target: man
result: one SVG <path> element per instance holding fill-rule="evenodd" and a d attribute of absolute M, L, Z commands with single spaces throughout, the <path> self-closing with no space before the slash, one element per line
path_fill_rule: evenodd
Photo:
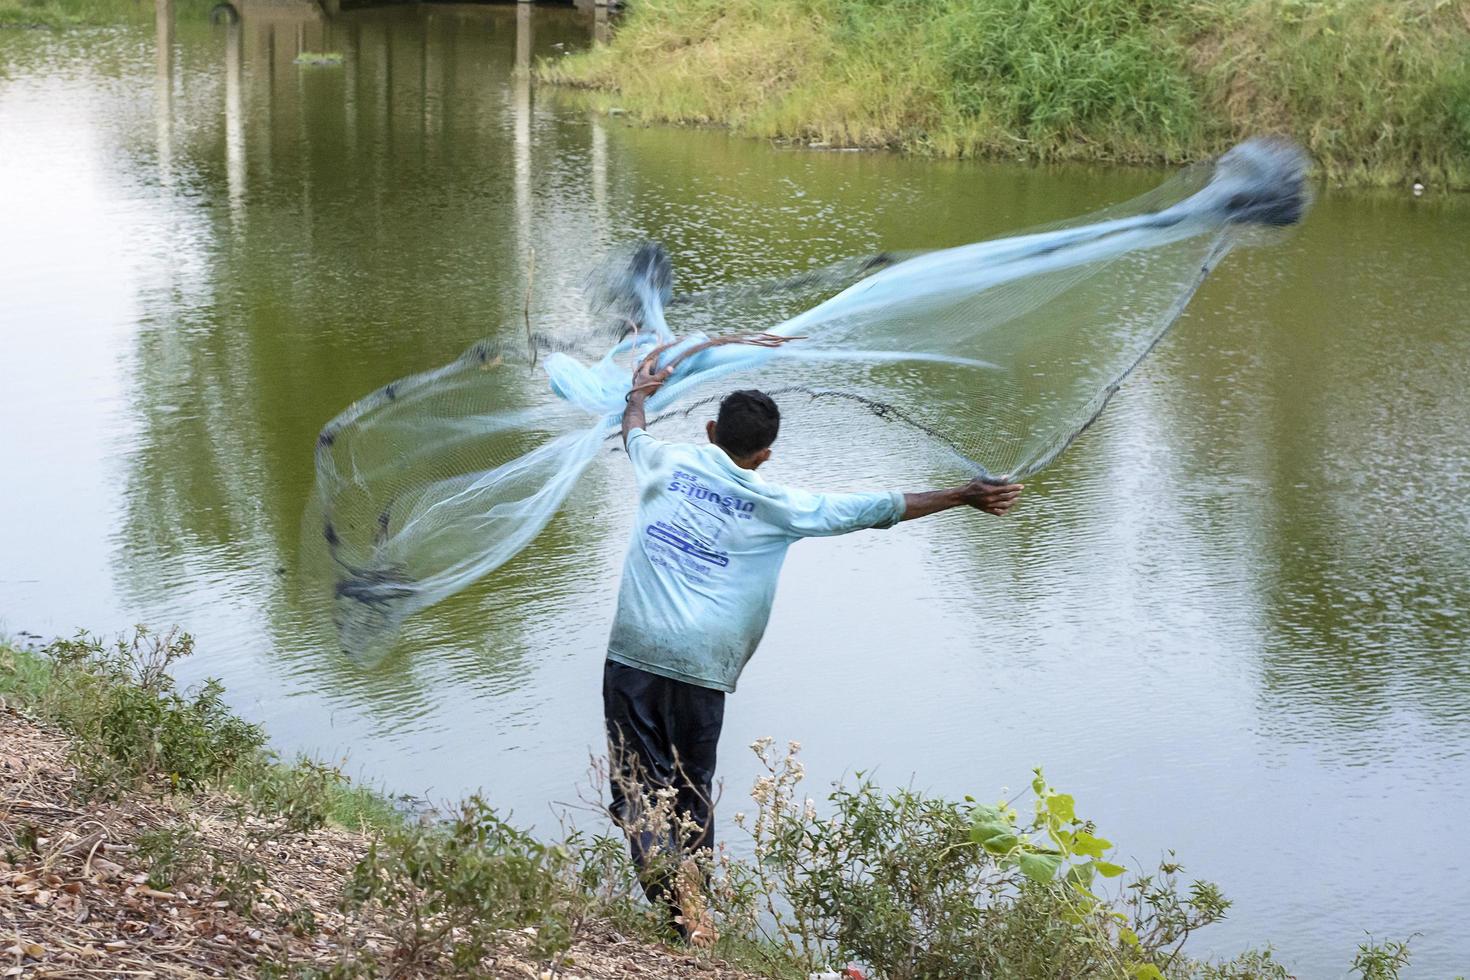
<path fill-rule="evenodd" d="M 638 365 L 623 417 L 622 436 L 637 479 L 638 511 L 624 569 L 605 664 L 603 696 L 611 759 L 611 812 L 629 836 L 630 849 L 650 901 L 669 907 L 672 923 L 686 940 L 700 945 L 714 941 L 714 930 L 702 908 L 700 880 L 687 856 L 710 846 L 713 827 L 713 779 L 725 699 L 758 645 L 770 613 L 779 571 L 789 544 L 801 538 L 880 528 L 965 505 L 999 516 L 1010 510 L 1023 487 L 975 482 L 954 489 L 915 493 L 818 494 L 766 484 L 755 472 L 770 457 L 781 419 L 775 402 L 759 391 L 734 391 L 721 402 L 717 418 L 707 423 L 708 446 L 664 444 L 645 431 L 644 402 L 671 373 L 656 368 L 661 347 Z M 662 790 L 665 806 L 649 808 Z"/>

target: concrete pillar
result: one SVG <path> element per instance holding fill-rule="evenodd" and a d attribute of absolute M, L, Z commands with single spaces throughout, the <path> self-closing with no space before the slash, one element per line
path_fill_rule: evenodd
<path fill-rule="evenodd" d="M 519 4 L 517 10 L 516 51 L 515 68 L 517 74 L 529 75 L 533 46 L 533 14 L 532 7 L 528 4 Z"/>

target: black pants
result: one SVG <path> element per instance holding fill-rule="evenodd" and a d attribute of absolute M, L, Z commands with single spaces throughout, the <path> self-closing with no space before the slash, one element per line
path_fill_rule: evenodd
<path fill-rule="evenodd" d="M 723 721 L 725 693 L 670 679 L 608 660 L 605 665 L 603 695 L 612 784 L 610 812 L 628 834 L 631 853 L 649 901 L 672 906 L 671 872 L 680 855 L 711 846 L 713 831 L 713 786 L 717 745 Z M 645 827 L 643 796 L 652 796 L 661 789 L 675 790 L 675 812 L 694 826 L 691 832 L 677 833 L 674 826 Z"/>

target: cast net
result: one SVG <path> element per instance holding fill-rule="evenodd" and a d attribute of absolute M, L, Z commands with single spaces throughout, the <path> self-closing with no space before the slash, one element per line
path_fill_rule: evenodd
<path fill-rule="evenodd" d="M 673 341 L 660 363 L 677 365 L 670 380 L 647 401 L 651 426 L 686 414 L 736 387 L 760 387 L 774 394 L 796 392 L 885 419 L 945 451 L 976 476 L 1020 480 L 1050 464 L 1097 417 L 1112 394 L 1172 325 L 1208 274 L 1232 248 L 1298 222 L 1307 207 L 1306 157 L 1294 144 L 1254 139 L 1124 205 L 1031 232 L 933 252 L 871 256 L 777 280 L 675 297 L 671 259 L 652 242 L 609 260 L 590 281 L 597 328 L 480 343 L 444 367 L 395 382 L 356 403 L 325 426 L 317 443 L 315 499 L 307 520 L 307 546 L 330 559 L 335 621 L 345 650 L 356 655 L 382 649 L 406 617 L 464 588 L 522 551 L 550 521 L 594 457 L 614 444 L 634 364 L 654 345 Z"/>

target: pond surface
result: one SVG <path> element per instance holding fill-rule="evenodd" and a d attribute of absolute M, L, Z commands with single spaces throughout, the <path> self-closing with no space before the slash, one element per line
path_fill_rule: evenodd
<path fill-rule="evenodd" d="M 888 155 L 789 150 L 709 132 L 634 127 L 525 80 L 514 65 L 589 43 L 593 15 L 565 9 L 429 6 L 319 17 L 311 7 L 246 5 L 239 25 L 212 25 L 194 9 L 109 30 L 0 33 L 0 511 L 0 627 L 42 634 L 181 623 L 199 639 L 185 678 L 222 677 L 238 710 L 266 726 L 282 749 L 320 753 L 393 790 L 449 799 L 479 787 L 522 822 L 551 825 L 552 805 L 587 798 L 587 757 L 601 749 L 600 665 L 631 515 L 624 458 L 609 454 L 539 543 L 476 587 L 412 621 L 399 651 L 371 669 L 349 663 L 297 597 L 296 570 L 317 429 L 348 404 L 396 377 L 442 364 L 482 336 L 519 330 L 534 248 L 533 318 L 576 309 L 582 277 L 612 245 L 646 234 L 670 247 L 686 288 L 729 282 L 883 248 L 952 245 L 1075 214 L 1153 187 L 1161 174 L 917 161 Z M 951 515 L 892 531 L 804 543 L 792 552 L 767 638 L 729 708 L 723 747 L 727 820 L 755 771 L 745 745 L 761 734 L 803 741 L 813 792 L 854 769 L 954 797 L 1023 787 L 1038 763 L 1133 861 L 1148 865 L 1169 849 L 1237 902 L 1229 921 L 1198 936 L 1197 954 L 1271 942 L 1302 977 L 1342 977 L 1363 934 L 1414 938 L 1414 977 L 1470 972 L 1470 862 L 1461 825 L 1470 794 L 1470 202 L 1436 196 L 1326 193 L 1302 231 L 1278 247 L 1233 253 L 1094 429 L 1032 486 L 1010 520 Z M 778 447 L 769 478 L 821 488 L 927 488 L 960 475 L 895 452 L 851 470 L 844 449 L 884 437 L 858 412 L 823 431 L 792 431 Z M 344 52 L 340 66 L 296 66 L 299 50 Z"/>

